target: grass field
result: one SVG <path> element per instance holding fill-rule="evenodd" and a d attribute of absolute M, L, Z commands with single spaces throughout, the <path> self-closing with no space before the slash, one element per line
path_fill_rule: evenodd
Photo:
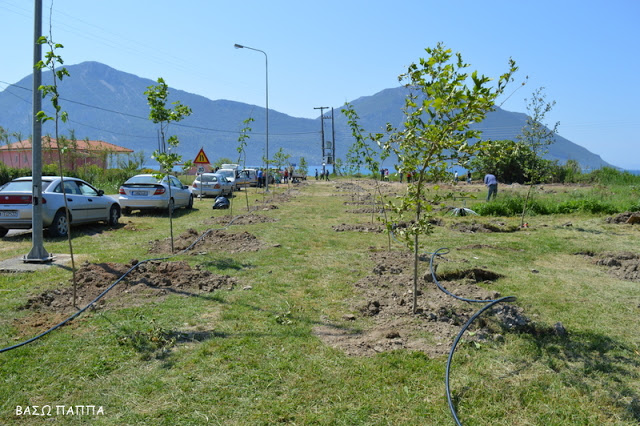
<path fill-rule="evenodd" d="M 124 293 L 81 315 L 69 324 L 26 346 L 0 353 L 0 424 L 41 424 L 49 418 L 60 424 L 342 424 L 346 425 L 453 424 L 444 389 L 446 356 L 430 357 L 422 351 L 407 350 L 383 351 L 372 356 L 351 356 L 323 342 L 312 330 L 326 324 L 356 333 L 365 331 L 374 321 L 353 307 L 361 291 L 354 284 L 372 274 L 371 254 L 388 250 L 388 239 L 383 232 L 334 232 L 333 225 L 371 223 L 372 214 L 350 212 L 355 208 L 344 204 L 373 190 L 369 182 L 346 180 L 335 182 L 314 181 L 298 187 L 274 186 L 270 195 L 254 189 L 236 194 L 231 211 L 213 211 L 213 199 L 196 200 L 194 211 L 179 211 L 174 219 L 174 235 L 223 227 L 221 223 L 247 212 L 246 202 L 259 209 L 253 213 L 275 220 L 227 227 L 228 233 L 249 233 L 262 243 L 260 250 L 231 252 L 224 247 L 175 255 L 171 260 L 183 260 L 194 268 L 235 279 L 238 285 L 213 291 L 166 292 L 160 297 L 138 297 Z M 518 227 L 521 217 L 452 216 L 443 211 L 435 214 L 444 223 L 423 239 L 425 252 L 448 246 L 450 263 L 488 269 L 503 276 L 494 282 L 478 284 L 513 297 L 539 330 L 550 330 L 560 322 L 568 334 L 502 331 L 499 339 L 459 345 L 452 368 L 452 390 L 459 417 L 464 425 L 637 425 L 640 421 L 640 281 L 625 280 L 594 260 L 603 253 L 640 253 L 640 226 L 605 222 L 607 214 L 577 213 L 526 216 L 527 228 L 514 232 L 460 232 L 451 227 L 457 224 L 490 223 Z M 71 287 L 70 269 L 53 267 L 38 273 L 0 274 L 0 349 L 31 338 L 65 318 L 68 313 L 23 308 L 36 294 Z M 85 227 L 72 232 L 76 262 L 128 264 L 160 255 L 148 252 L 149 243 L 169 236 L 169 224 L 166 215 L 136 214 L 123 217 L 118 228 Z M 558 186 L 539 189 L 535 197 L 549 203 L 588 197 L 613 197 L 603 188 Z M 25 255 L 31 247 L 30 234 L 2 239 L 0 259 Z M 452 200 L 451 205 L 479 206 L 485 193 L 482 185 L 464 187 L 478 198 Z M 54 253 L 68 253 L 67 241 L 45 238 L 45 248 Z M 500 188 L 499 197 L 513 197 L 524 188 Z M 51 416 L 38 416 L 43 406 L 51 406 Z M 389 191 L 402 191 L 401 183 L 388 184 Z M 393 241 L 391 251 L 407 251 Z"/>

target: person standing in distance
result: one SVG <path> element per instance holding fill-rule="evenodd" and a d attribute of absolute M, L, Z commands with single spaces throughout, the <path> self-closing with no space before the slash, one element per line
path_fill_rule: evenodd
<path fill-rule="evenodd" d="M 487 173 L 484 178 L 484 182 L 488 189 L 487 201 L 489 201 L 493 194 L 493 198 L 495 199 L 497 194 L 498 183 L 496 178 L 495 175 L 491 174 L 492 173 Z"/>

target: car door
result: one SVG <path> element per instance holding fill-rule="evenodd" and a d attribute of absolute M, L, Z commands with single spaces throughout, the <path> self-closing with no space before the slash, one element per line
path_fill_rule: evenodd
<path fill-rule="evenodd" d="M 83 199 L 83 205 L 85 205 L 85 221 L 97 221 L 106 220 L 108 217 L 108 210 L 111 204 L 106 197 L 100 195 L 97 190 L 85 182 L 77 181 L 77 185 Z"/>
<path fill-rule="evenodd" d="M 72 223 L 77 223 L 86 221 L 87 215 L 87 204 L 85 199 L 82 195 L 76 181 L 72 180 L 64 180 L 64 193 L 66 197 L 66 203 L 71 214 L 71 218 Z M 54 191 L 62 199 L 61 206 L 64 206 L 65 202 L 62 198 L 63 193 L 61 184 L 58 184 Z"/>
<path fill-rule="evenodd" d="M 171 187 L 172 195 L 175 201 L 176 207 L 186 206 L 188 203 L 188 198 L 190 195 L 190 191 L 183 189 L 183 185 L 178 179 L 173 176 L 169 176 L 169 180 Z"/>

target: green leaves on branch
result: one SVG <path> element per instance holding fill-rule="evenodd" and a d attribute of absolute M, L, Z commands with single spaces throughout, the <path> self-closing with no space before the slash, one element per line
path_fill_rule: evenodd
<path fill-rule="evenodd" d="M 165 175 L 171 172 L 176 164 L 182 160 L 182 156 L 174 152 L 168 152 L 164 149 L 166 141 L 170 148 L 177 148 L 179 144 L 179 138 L 175 135 L 170 136 L 166 140 L 166 132 L 170 123 L 180 121 L 190 115 L 193 111 L 187 106 L 183 105 L 178 101 L 172 103 L 173 108 L 167 108 L 167 101 L 169 93 L 168 87 L 163 78 L 158 78 L 157 85 L 149 86 L 147 91 L 143 92 L 147 97 L 148 104 L 150 107 L 149 119 L 160 126 L 161 141 L 163 149 L 155 150 L 151 158 L 158 162 Z M 190 161 L 182 166 L 188 168 L 192 165 Z"/>
<path fill-rule="evenodd" d="M 244 126 L 240 131 L 238 139 L 239 144 L 237 150 L 239 155 L 238 159 L 238 163 L 240 163 L 243 156 L 243 154 L 246 161 L 246 154 L 245 149 L 248 141 L 250 137 L 249 133 L 253 130 L 249 126 L 254 120 L 251 116 L 243 121 Z"/>
<path fill-rule="evenodd" d="M 358 124 L 359 116 L 351 104 L 347 103 L 341 111 L 346 117 L 354 139 L 354 143 L 349 149 L 347 153 L 347 162 L 351 170 L 352 174 L 358 173 L 362 165 L 366 165 L 367 169 L 374 175 L 379 171 L 381 163 L 389 156 L 389 150 L 383 140 L 385 135 L 381 133 L 371 134 L 373 133 L 364 134 L 364 129 Z M 391 125 L 387 125 L 388 132 L 392 131 Z M 378 149 L 371 148 L 375 145 Z"/>
<path fill-rule="evenodd" d="M 68 112 L 62 111 L 59 102 L 59 94 L 57 88 L 57 80 L 62 81 L 65 76 L 71 76 L 66 68 L 56 69 L 56 64 L 63 64 L 64 62 L 61 56 L 56 54 L 54 50 L 63 48 L 63 44 L 55 43 L 49 38 L 42 36 L 37 40 L 37 44 L 47 44 L 50 50 L 45 53 L 45 59 L 37 62 L 34 66 L 37 69 L 41 70 L 46 68 L 52 71 L 53 77 L 53 84 L 49 85 L 40 85 L 38 89 L 41 93 L 43 99 L 49 97 L 55 112 L 55 117 L 48 116 L 44 110 L 36 112 L 36 119 L 42 122 L 59 119 L 66 123 L 68 119 Z"/>

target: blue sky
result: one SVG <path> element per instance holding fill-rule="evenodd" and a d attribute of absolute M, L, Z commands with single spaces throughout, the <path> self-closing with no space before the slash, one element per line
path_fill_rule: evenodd
<path fill-rule="evenodd" d="M 560 122 L 559 133 L 617 166 L 640 170 L 640 88 L 637 77 L 640 61 L 638 53 L 640 8 L 639 0 L 615 0 L 457 1 L 407 0 L 400 2 L 368 0 L 317 1 L 269 0 L 220 1 L 216 0 L 138 0 L 120 1 L 54 0 L 52 20 L 53 40 L 65 46 L 58 52 L 68 65 L 90 60 L 102 62 L 116 69 L 154 80 L 161 76 L 172 87 L 216 99 L 225 99 L 265 106 L 265 57 L 261 53 L 232 47 L 237 43 L 265 51 L 269 61 L 269 108 L 297 117 L 317 118 L 317 106 L 339 107 L 348 101 L 399 85 L 397 78 L 412 63 L 425 56 L 424 48 L 440 42 L 460 53 L 471 68 L 493 78 L 506 71 L 510 56 L 520 66 L 513 89 L 528 76 L 528 84 L 514 92 L 501 106 L 509 111 L 526 112 L 526 100 L 537 88 L 544 87 L 547 99 L 557 101 L 545 123 Z M 0 90 L 31 73 L 33 33 L 33 0 L 0 0 L 0 37 L 3 46 L 0 67 Z M 51 0 L 43 0 L 44 30 L 48 35 Z"/>

